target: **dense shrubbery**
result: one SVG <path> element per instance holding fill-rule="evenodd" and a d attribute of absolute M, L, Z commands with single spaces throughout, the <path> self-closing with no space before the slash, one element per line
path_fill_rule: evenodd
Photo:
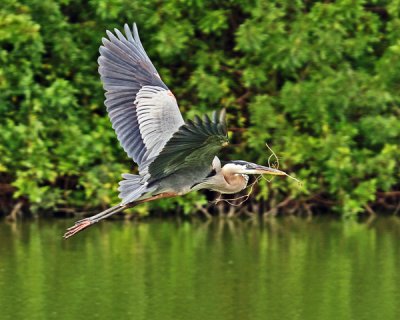
<path fill-rule="evenodd" d="M 230 159 L 239 158 L 264 164 L 269 156 L 264 142 L 269 143 L 281 158 L 281 167 L 303 181 L 303 188 L 287 179 L 275 179 L 272 185 L 263 182 L 257 188 L 255 197 L 264 212 L 284 200 L 285 207 L 321 205 L 330 207 L 346 215 L 358 213 L 368 206 L 389 203 L 385 197 L 399 187 L 400 89 L 400 1 L 339 1 L 335 2 L 273 1 L 207 1 L 59 0 L 3 0 L 0 11 L 0 194 L 3 211 L 7 212 L 19 199 L 32 209 L 94 208 L 117 202 L 116 186 L 121 173 L 133 170 L 134 166 L 119 147 L 103 106 L 103 92 L 97 72 L 98 47 L 106 29 L 121 28 L 125 22 L 137 22 L 144 45 L 167 85 L 173 90 L 186 117 L 223 107 L 227 108 L 232 145 L 227 151 Z M 177 200 L 185 212 L 191 212 L 193 202 L 205 203 L 204 195 L 196 194 Z M 151 205 L 166 210 L 174 208 L 174 202 L 163 201 Z M 144 213 L 148 209 L 143 206 L 136 209 Z"/>

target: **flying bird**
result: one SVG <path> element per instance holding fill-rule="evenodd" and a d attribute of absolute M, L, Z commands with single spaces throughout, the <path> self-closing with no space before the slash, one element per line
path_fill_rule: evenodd
<path fill-rule="evenodd" d="M 197 117 L 186 122 L 182 118 L 175 96 L 164 83 L 145 51 L 140 40 L 136 24 L 133 24 L 132 31 L 126 23 L 124 29 L 125 35 L 115 28 L 114 33 L 106 31 L 108 38 L 103 38 L 98 61 L 101 79 L 105 93 L 105 105 L 113 128 L 122 147 L 130 158 L 139 165 L 139 174 L 122 173 L 123 180 L 119 182 L 119 204 L 95 215 L 78 221 L 66 231 L 63 238 L 68 238 L 88 227 L 118 212 L 141 203 L 163 198 L 180 196 L 195 190 L 208 189 L 225 194 L 234 194 L 246 188 L 250 175 L 268 174 L 273 175 L 287 175 L 284 171 L 240 160 L 230 161 L 223 165 L 216 155 L 220 149 L 228 144 L 227 130 L 225 120 L 225 111 L 214 112 L 212 116 Z"/>

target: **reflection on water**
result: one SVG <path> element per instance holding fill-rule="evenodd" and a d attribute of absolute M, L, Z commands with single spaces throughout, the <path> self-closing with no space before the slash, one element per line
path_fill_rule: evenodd
<path fill-rule="evenodd" d="M 252 221 L 229 221 L 217 220 L 210 222 L 155 221 L 138 223 L 121 222 L 105 222 L 67 241 L 60 238 L 71 221 L 56 220 L 17 224 L 0 223 L 0 319 L 7 319 L 268 319 L 400 319 L 400 218 L 377 219 L 370 224 L 316 218 L 310 221 L 297 218 L 276 219 L 260 223 Z"/>

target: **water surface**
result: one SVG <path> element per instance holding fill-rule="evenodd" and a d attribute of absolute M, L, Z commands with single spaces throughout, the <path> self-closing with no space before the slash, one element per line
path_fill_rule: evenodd
<path fill-rule="evenodd" d="M 210 222 L 155 221 L 136 223 L 118 221 L 102 223 L 64 242 L 61 237 L 64 230 L 73 221 L 55 220 L 11 224 L 0 221 L 0 319 L 202 319 L 256 319 L 400 319 L 400 219 L 392 217 L 376 220 L 370 223 L 344 222 L 337 220 L 317 218 L 310 220 L 295 218 L 278 219 L 260 223 L 253 221 L 229 221 L 217 220 Z"/>

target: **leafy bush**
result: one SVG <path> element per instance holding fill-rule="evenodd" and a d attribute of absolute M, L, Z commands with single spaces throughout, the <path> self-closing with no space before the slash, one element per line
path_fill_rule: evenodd
<path fill-rule="evenodd" d="M 303 188 L 286 179 L 275 179 L 272 186 L 263 182 L 257 187 L 255 199 L 267 209 L 285 198 L 297 204 L 328 206 L 345 215 L 359 214 L 369 204 L 385 203 L 376 198 L 399 187 L 400 84 L 400 3 L 396 1 L 339 1 L 335 2 L 281 1 L 193 1 L 73 0 L 3 0 L 0 13 L 0 194 L 5 210 L 19 199 L 24 199 L 33 211 L 40 209 L 92 208 L 116 203 L 116 187 L 121 173 L 134 170 L 134 165 L 119 147 L 103 106 L 103 92 L 97 71 L 98 48 L 106 29 L 121 28 L 125 22 L 137 22 L 144 45 L 167 85 L 172 88 L 186 117 L 223 107 L 228 108 L 232 145 L 228 150 L 230 159 L 240 158 L 266 164 L 268 157 L 265 141 L 282 157 L 281 168 L 302 180 Z M 179 204 L 187 213 L 196 202 L 204 204 L 204 194 L 180 199 Z M 173 210 L 172 201 L 153 203 L 151 208 Z M 14 187 L 12 197 L 8 192 L 10 185 Z"/>

